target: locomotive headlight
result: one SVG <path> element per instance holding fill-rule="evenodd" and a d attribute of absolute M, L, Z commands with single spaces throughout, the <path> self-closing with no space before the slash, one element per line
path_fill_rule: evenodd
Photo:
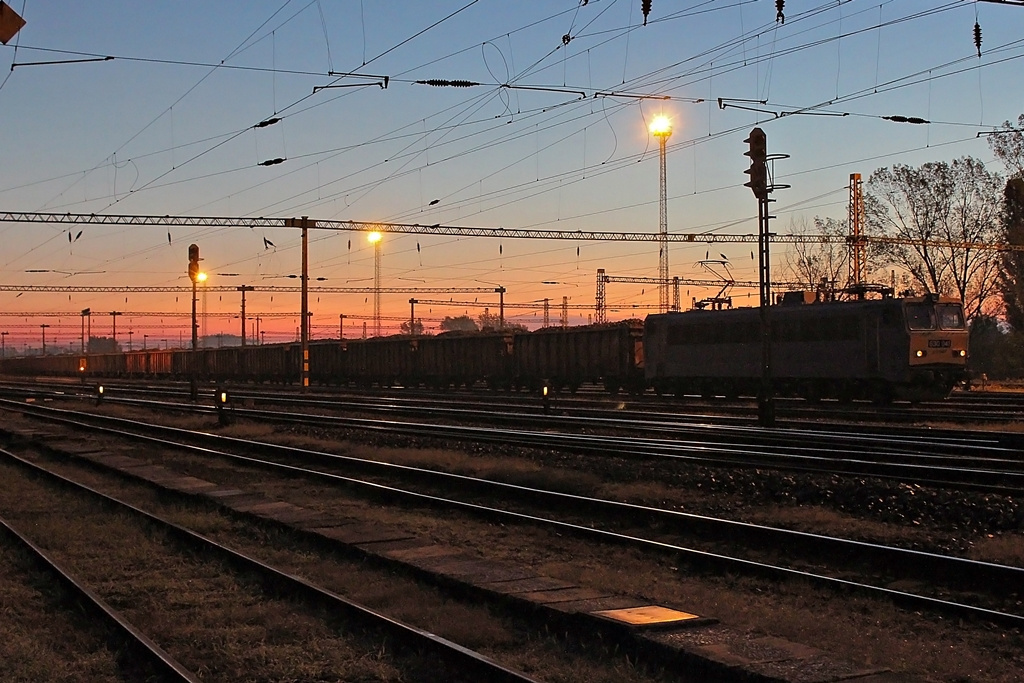
<path fill-rule="evenodd" d="M 924 356 L 925 354 L 926 353 L 922 350 L 918 350 L 917 352 L 916 350 L 916 357 L 920 358 Z"/>

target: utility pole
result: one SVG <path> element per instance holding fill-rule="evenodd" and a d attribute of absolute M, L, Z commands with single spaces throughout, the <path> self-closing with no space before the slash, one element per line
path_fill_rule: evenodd
<path fill-rule="evenodd" d="M 112 318 L 112 335 L 114 346 L 116 351 L 117 346 L 116 331 L 116 318 L 123 313 L 116 311 L 111 311 L 110 314 Z"/>
<path fill-rule="evenodd" d="M 858 299 L 862 300 L 866 297 L 865 278 L 866 244 L 863 238 L 864 215 L 863 182 L 860 173 L 850 173 L 849 206 L 850 245 L 848 287 Z"/>
<path fill-rule="evenodd" d="M 496 290 L 499 294 L 499 329 L 503 330 L 505 328 L 504 305 L 504 295 L 505 291 L 506 291 L 504 287 L 500 287 Z"/>
<path fill-rule="evenodd" d="M 2 331 L 0 334 L 0 359 L 5 358 L 6 352 L 5 353 L 6 341 L 6 337 L 10 333 L 7 331 Z"/>
<path fill-rule="evenodd" d="M 410 335 L 414 334 L 415 316 L 415 306 L 418 301 L 414 298 L 410 298 L 409 302 L 410 304 L 410 310 L 409 333 Z"/>
<path fill-rule="evenodd" d="M 253 286 L 242 285 L 237 288 L 241 293 L 241 346 L 246 347 L 246 292 L 255 290 Z"/>
<path fill-rule="evenodd" d="M 344 324 L 345 314 L 339 314 L 339 340 L 342 340 L 344 337 Z"/>
<path fill-rule="evenodd" d="M 86 318 L 89 317 L 90 337 L 91 337 L 91 308 L 86 308 L 81 310 L 82 321 L 81 344 L 81 353 L 85 354 L 86 348 Z"/>
<path fill-rule="evenodd" d="M 46 345 L 45 330 L 51 325 L 47 324 L 41 324 L 40 326 L 42 330 L 42 348 L 41 353 L 44 357 L 46 354 Z"/>
<path fill-rule="evenodd" d="M 300 338 L 302 358 L 301 379 L 301 391 L 304 393 L 308 392 L 309 384 L 309 322 L 308 299 L 308 227 L 316 227 L 316 221 L 310 221 L 307 216 L 303 216 L 298 222 L 301 232 L 302 251 L 301 256 L 302 261 L 301 284 Z"/>

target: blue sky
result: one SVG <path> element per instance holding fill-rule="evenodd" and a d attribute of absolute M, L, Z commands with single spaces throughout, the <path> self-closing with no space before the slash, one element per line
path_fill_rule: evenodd
<path fill-rule="evenodd" d="M 105 2 L 94 4 L 8 0 L 28 23 L 0 53 L 0 150 L 0 211 L 276 216 L 578 230 L 656 231 L 658 226 L 658 146 L 645 131 L 652 115 L 665 112 L 674 120 L 667 159 L 670 232 L 754 232 L 756 203 L 744 183 L 746 133 L 757 124 L 768 134 L 769 151 L 791 155 L 775 167 L 777 181 L 793 186 L 776 194 L 774 229 L 783 233 L 818 216 L 845 217 L 849 175 L 899 163 L 915 165 L 972 154 L 997 170 L 984 139 L 975 136 L 1023 113 L 1024 7 L 967 1 L 785 2 L 786 23 L 777 22 L 772 0 L 654 1 L 645 27 L 638 0 L 437 1 Z M 151 228 L 87 227 L 72 245 L 61 226 L 4 224 L 0 281 L 6 284 L 185 285 L 186 245 L 200 243 L 207 268 L 216 284 L 291 284 L 271 276 L 295 273 L 299 268 L 298 232 L 251 230 L 192 231 Z M 384 285 L 466 287 L 505 285 L 508 300 L 593 303 L 596 268 L 614 275 L 657 276 L 658 246 L 387 235 L 382 247 Z M 186 297 L 143 295 L 0 293 L 6 311 L 100 310 L 185 311 Z M 358 234 L 314 233 L 310 268 L 329 285 L 370 286 L 373 251 Z M 757 277 L 748 245 L 686 245 L 671 249 L 671 274 L 698 278 L 705 251 L 727 254 L 737 279 Z M 369 316 L 373 303 L 365 296 L 330 294 L 311 304 L 322 336 L 335 329 L 339 313 Z M 652 287 L 612 285 L 608 297 L 623 317 L 629 304 L 657 304 Z M 252 293 L 249 311 L 295 311 L 293 295 Z M 385 316 L 406 316 L 409 294 L 384 297 Z M 473 88 L 445 88 L 414 84 L 427 78 L 481 82 Z M 237 296 L 210 295 L 209 311 L 236 311 Z M 294 334 L 294 322 L 266 323 L 270 337 Z M 930 125 L 898 124 L 879 118 L 892 115 L 925 117 Z M 111 61 L 40 65 L 33 62 L 109 56 Z M 606 92 L 671 96 L 669 101 L 594 95 Z M 77 339 L 77 318 L 47 334 Z M 983 30 L 982 57 L 977 56 L 972 33 L 976 17 Z M 464 313 L 464 309 L 417 310 L 424 318 Z M 39 336 L 6 318 L 14 335 Z M 282 122 L 255 130 L 253 125 L 276 115 Z M 533 324 L 541 309 L 515 312 Z M 362 73 L 367 77 L 329 77 L 329 71 Z M 259 162 L 280 157 L 288 161 L 267 168 Z M 24 273 L 31 268 L 79 273 Z M 326 84 L 363 86 L 318 90 Z"/>

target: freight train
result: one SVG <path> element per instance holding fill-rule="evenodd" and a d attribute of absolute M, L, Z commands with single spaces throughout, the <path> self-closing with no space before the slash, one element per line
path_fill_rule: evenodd
<path fill-rule="evenodd" d="M 641 393 L 649 388 L 661 393 L 738 396 L 755 395 L 760 385 L 762 355 L 758 308 L 649 315 L 646 320 L 522 332 L 489 331 L 310 342 L 310 383 L 327 385 L 451 387 L 485 385 L 497 390 L 537 389 L 544 384 L 556 392 L 596 383 L 609 392 Z M 795 304 L 791 295 L 769 310 L 775 394 L 819 398 L 890 400 L 894 398 L 926 399 L 945 396 L 965 375 L 968 335 L 960 302 L 934 297 L 806 304 L 802 294 Z M 299 382 L 301 347 L 295 343 L 197 350 L 167 349 L 104 354 L 20 357 L 3 361 L 3 374 L 43 376 L 193 378 L 223 382 Z"/>

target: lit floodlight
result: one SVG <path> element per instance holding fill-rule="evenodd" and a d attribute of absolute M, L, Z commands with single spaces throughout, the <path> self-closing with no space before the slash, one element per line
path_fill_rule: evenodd
<path fill-rule="evenodd" d="M 653 119 L 649 129 L 651 134 L 657 137 L 665 136 L 666 138 L 672 134 L 672 127 L 670 119 L 666 116 L 660 115 Z"/>

